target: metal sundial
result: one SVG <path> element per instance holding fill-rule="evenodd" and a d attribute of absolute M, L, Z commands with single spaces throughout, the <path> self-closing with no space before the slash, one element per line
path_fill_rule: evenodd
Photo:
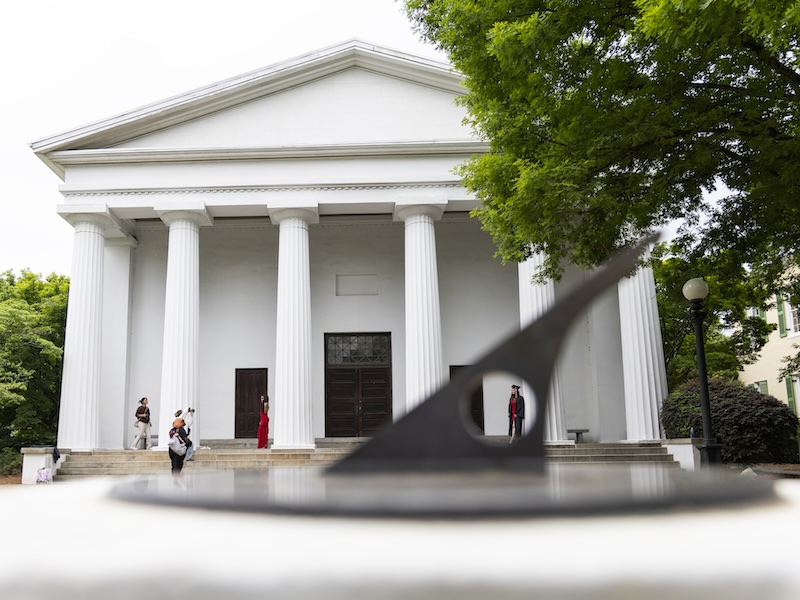
<path fill-rule="evenodd" d="M 126 500 L 229 510 L 338 516 L 385 517 L 486 518 L 564 514 L 591 514 L 738 504 L 775 497 L 771 482 L 735 476 L 721 469 L 708 468 L 694 473 L 660 465 L 588 466 L 546 463 L 544 427 L 548 391 L 560 348 L 574 319 L 599 295 L 634 270 L 639 255 L 655 238 L 648 238 L 620 254 L 534 322 L 496 347 L 475 364 L 461 371 L 447 385 L 395 423 L 387 427 L 347 457 L 326 470 L 309 467 L 274 467 L 262 470 L 185 473 L 179 481 L 157 476 L 117 484 L 111 495 Z M 531 430 L 514 445 L 486 445 L 469 432 L 466 399 L 485 374 L 502 371 L 527 382 L 533 390 L 536 417 Z"/>

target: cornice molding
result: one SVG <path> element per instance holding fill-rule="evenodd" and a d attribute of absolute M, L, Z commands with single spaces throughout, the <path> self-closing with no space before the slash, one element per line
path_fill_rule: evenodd
<path fill-rule="evenodd" d="M 48 154 L 47 158 L 53 163 L 60 166 L 123 164 L 229 161 L 277 160 L 296 159 L 372 157 L 380 158 L 418 156 L 449 156 L 466 157 L 489 152 L 489 143 L 472 140 L 453 140 L 447 141 L 375 143 L 246 148 L 225 148 L 101 149 L 56 151 Z"/>
<path fill-rule="evenodd" d="M 281 185 L 269 186 L 246 186 L 187 188 L 153 188 L 137 190 L 62 190 L 62 195 L 66 198 L 75 198 L 90 197 L 94 198 L 128 196 L 196 195 L 209 194 L 254 194 L 296 192 L 352 191 L 385 190 L 432 189 L 451 189 L 460 188 L 462 184 L 460 180 L 425 182 L 411 182 L 399 183 L 395 182 L 354 184 L 350 183 L 344 184 Z"/>
<path fill-rule="evenodd" d="M 450 64 L 407 54 L 358 40 L 351 40 L 203 87 L 99 121 L 31 142 L 32 150 L 57 172 L 58 165 L 51 162 L 47 154 L 59 150 L 108 146 L 198 118 L 203 116 L 282 91 L 349 69 L 358 68 L 457 94 L 464 94 L 463 76 L 455 72 Z"/>
<path fill-rule="evenodd" d="M 339 215 L 335 216 L 325 215 L 320 216 L 319 223 L 315 224 L 315 228 L 373 228 L 377 227 L 386 228 L 403 228 L 402 222 L 392 220 L 392 216 L 388 214 L 381 215 Z M 278 225 L 267 218 L 261 217 L 243 218 L 233 218 L 215 219 L 212 227 L 203 229 L 201 233 L 207 235 L 234 230 L 249 229 L 264 229 L 277 233 Z M 480 224 L 476 218 L 470 216 L 469 212 L 445 213 L 440 220 L 435 221 L 435 226 L 472 225 Z M 169 228 L 159 219 L 137 221 L 138 231 L 145 232 L 164 232 Z"/>

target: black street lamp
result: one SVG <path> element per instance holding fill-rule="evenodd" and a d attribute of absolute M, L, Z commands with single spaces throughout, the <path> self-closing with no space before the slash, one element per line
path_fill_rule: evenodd
<path fill-rule="evenodd" d="M 704 344 L 703 319 L 706 315 L 702 310 L 702 305 L 709 292 L 708 284 L 701 278 L 694 278 L 687 281 L 682 288 L 683 296 L 691 302 L 690 313 L 695 333 L 697 362 L 700 387 L 700 394 L 703 429 L 703 444 L 698 446 L 701 458 L 701 465 L 721 465 L 721 445 L 716 443 L 713 435 Z"/>

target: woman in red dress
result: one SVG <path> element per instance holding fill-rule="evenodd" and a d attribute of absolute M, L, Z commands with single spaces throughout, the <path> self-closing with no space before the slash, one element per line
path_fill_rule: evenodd
<path fill-rule="evenodd" d="M 268 444 L 269 422 L 268 409 L 269 411 L 269 402 L 268 397 L 262 396 L 260 398 L 261 407 L 260 412 L 260 421 L 257 432 L 258 448 L 266 448 Z"/>

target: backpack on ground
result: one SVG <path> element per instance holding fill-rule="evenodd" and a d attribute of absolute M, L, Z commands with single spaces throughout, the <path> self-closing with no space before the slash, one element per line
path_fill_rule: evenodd
<path fill-rule="evenodd" d="M 173 428 L 169 431 L 170 439 L 168 443 L 168 447 L 176 454 L 180 456 L 185 455 L 187 451 L 187 447 L 176 428 Z"/>

